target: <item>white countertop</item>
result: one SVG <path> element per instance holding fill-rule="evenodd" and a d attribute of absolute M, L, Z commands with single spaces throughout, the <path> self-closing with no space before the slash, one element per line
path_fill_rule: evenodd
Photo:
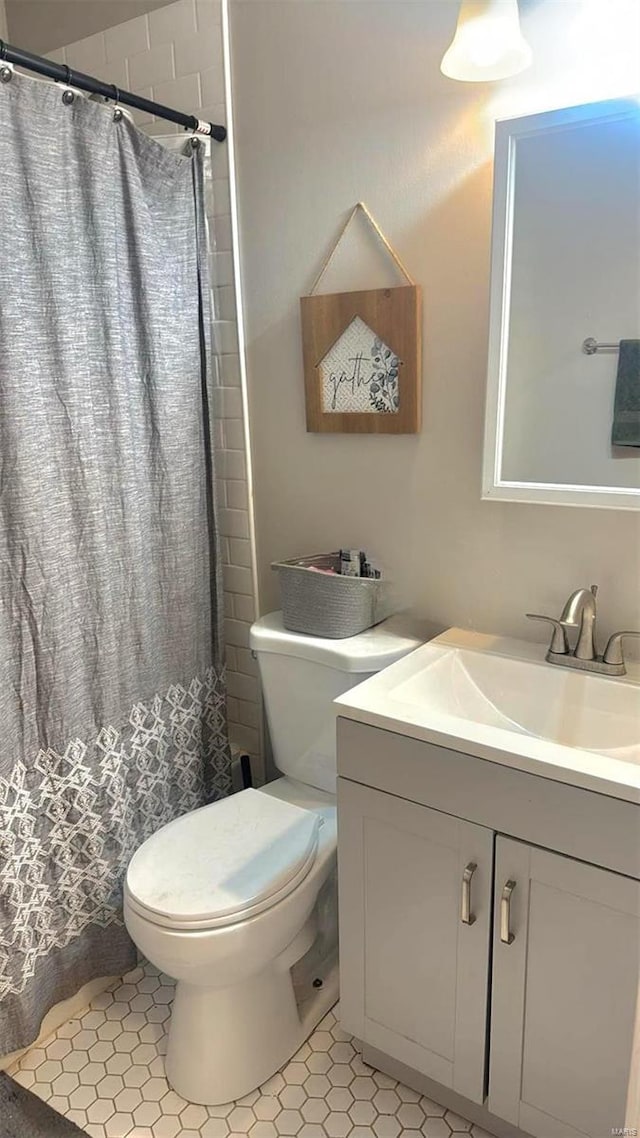
<path fill-rule="evenodd" d="M 588 674 L 597 684 L 625 685 L 626 707 L 631 706 L 634 724 L 636 706 L 638 730 L 631 743 L 605 752 L 565 745 L 523 730 L 510 730 L 498 725 L 479 722 L 460 714 L 445 714 L 414 698 L 410 701 L 404 694 L 418 675 L 453 648 L 504 657 L 558 673 L 568 688 L 571 682 L 565 677 L 585 677 L 586 673 L 549 664 L 545 661 L 545 646 L 515 639 L 497 637 L 453 628 L 339 697 L 334 706 L 339 716 L 550 779 L 640 804 L 640 665 L 627 663 L 627 675 L 618 678 Z M 542 690 L 550 677 L 540 674 Z M 591 685 L 588 689 L 592 696 L 599 691 Z M 537 674 L 529 668 L 528 675 L 535 680 Z"/>

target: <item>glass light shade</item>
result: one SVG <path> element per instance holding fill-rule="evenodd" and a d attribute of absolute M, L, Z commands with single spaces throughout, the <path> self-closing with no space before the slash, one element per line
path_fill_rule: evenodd
<path fill-rule="evenodd" d="M 462 0 L 455 36 L 441 63 L 441 71 L 450 78 L 470 82 L 494 81 L 515 75 L 527 68 L 532 62 L 532 52 L 521 32 L 517 0 Z"/>

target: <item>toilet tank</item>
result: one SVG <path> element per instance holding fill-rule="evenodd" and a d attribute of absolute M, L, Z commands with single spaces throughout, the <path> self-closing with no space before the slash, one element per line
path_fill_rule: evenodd
<path fill-rule="evenodd" d="M 331 793 L 336 789 L 336 737 L 334 699 L 419 646 L 422 640 L 399 630 L 399 618 L 391 618 L 356 636 L 340 640 L 318 638 L 285 630 L 280 611 L 260 618 L 251 628 L 250 645 L 257 657 L 275 763 L 283 774 L 309 786 Z"/>

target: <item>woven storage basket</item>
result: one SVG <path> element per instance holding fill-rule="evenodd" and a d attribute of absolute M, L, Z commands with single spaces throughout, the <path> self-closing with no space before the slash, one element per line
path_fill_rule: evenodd
<path fill-rule="evenodd" d="M 377 579 L 363 578 L 313 572 L 310 567 L 339 570 L 340 552 L 333 552 L 273 563 L 272 568 L 278 572 L 284 625 L 289 630 L 332 639 L 346 638 L 357 634 L 376 624 L 390 615 L 388 582 Z"/>

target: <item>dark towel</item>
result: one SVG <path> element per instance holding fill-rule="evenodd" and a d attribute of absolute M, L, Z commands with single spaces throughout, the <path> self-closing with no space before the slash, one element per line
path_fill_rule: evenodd
<path fill-rule="evenodd" d="M 615 396 L 613 424 L 611 441 L 613 446 L 623 446 L 640 447 L 640 339 L 620 340 Z"/>
<path fill-rule="evenodd" d="M 0 1138 L 87 1138 L 87 1133 L 55 1111 L 46 1103 L 11 1079 L 5 1073 L 0 1073 Z"/>

